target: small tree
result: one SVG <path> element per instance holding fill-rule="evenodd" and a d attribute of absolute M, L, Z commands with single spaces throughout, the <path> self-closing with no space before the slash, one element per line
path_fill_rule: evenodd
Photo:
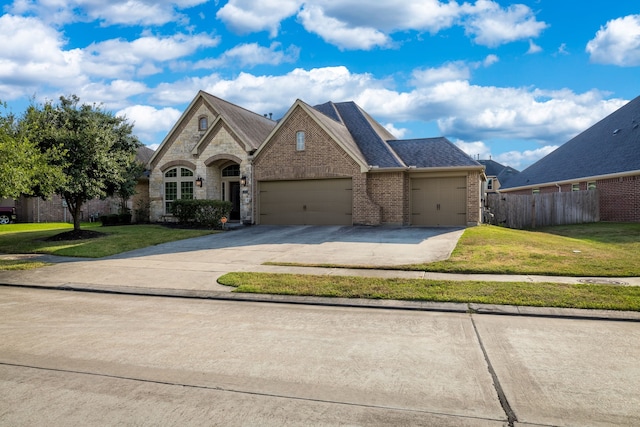
<path fill-rule="evenodd" d="M 56 105 L 48 102 L 41 106 L 30 105 L 22 123 L 22 128 L 38 146 L 41 152 L 53 150 L 64 154 L 55 164 L 63 169 L 66 179 L 55 183 L 53 192 L 63 197 L 67 204 L 74 221 L 74 230 L 80 230 L 81 210 L 84 203 L 94 198 L 104 198 L 114 195 L 131 177 L 127 174 L 135 160 L 136 150 L 141 144 L 132 133 L 133 125 L 129 124 L 125 118 L 117 117 L 95 105 L 79 104 L 79 98 L 74 95 L 68 98 L 60 96 L 60 103 Z M 34 188 L 32 192 L 42 197 L 50 195 L 41 188 Z"/>
<path fill-rule="evenodd" d="M 19 123 L 13 114 L 3 113 L 0 117 L 0 198 L 18 198 L 21 194 L 32 195 L 35 187 L 43 191 L 53 193 L 53 182 L 64 182 L 65 178 L 61 167 L 53 164 L 62 160 L 62 153 L 54 149 L 40 151 L 36 143 L 30 140 L 26 134 L 20 130 Z M 6 110 L 6 104 L 0 102 L 0 107 Z"/>

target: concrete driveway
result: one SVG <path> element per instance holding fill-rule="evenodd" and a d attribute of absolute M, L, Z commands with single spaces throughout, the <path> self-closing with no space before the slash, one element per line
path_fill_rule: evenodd
<path fill-rule="evenodd" d="M 0 271 L 0 282 L 10 284 L 29 284 L 55 286 L 82 284 L 187 289 L 228 289 L 216 284 L 217 277 L 228 272 L 241 271 L 282 271 L 282 267 L 277 268 L 261 265 L 266 262 L 349 265 L 356 266 L 388 266 L 429 262 L 448 259 L 463 232 L 464 228 L 431 228 L 388 226 L 381 227 L 301 226 L 255 226 L 232 230 L 222 233 L 158 245 L 96 260 L 50 259 L 58 264 L 39 269 L 24 271 Z"/>

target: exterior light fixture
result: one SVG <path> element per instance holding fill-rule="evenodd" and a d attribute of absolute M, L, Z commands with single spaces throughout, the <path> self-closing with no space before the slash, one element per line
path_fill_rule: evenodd
<path fill-rule="evenodd" d="M 199 176 L 196 180 L 195 183 L 197 187 L 202 187 L 203 183 L 203 179 Z"/>
<path fill-rule="evenodd" d="M 242 186 L 246 186 L 247 184 L 247 180 L 246 176 L 242 176 L 240 182 L 240 183 Z"/>

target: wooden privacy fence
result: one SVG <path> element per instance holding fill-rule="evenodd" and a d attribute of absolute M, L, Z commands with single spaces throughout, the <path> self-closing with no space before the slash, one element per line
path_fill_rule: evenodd
<path fill-rule="evenodd" d="M 504 225 L 510 228 L 522 229 L 546 226 L 596 222 L 600 221 L 599 206 L 599 196 L 597 190 L 543 193 L 528 195 L 516 195 L 492 193 L 487 195 L 487 204 L 488 210 L 485 221 L 493 224 Z"/>

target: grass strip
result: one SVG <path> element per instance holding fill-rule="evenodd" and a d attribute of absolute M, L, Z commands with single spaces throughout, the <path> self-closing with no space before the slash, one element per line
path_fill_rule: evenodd
<path fill-rule="evenodd" d="M 4 259 L 0 259 L 0 270 L 26 270 L 38 268 L 48 265 L 48 263 L 40 262 L 41 261 L 22 260 Z"/>
<path fill-rule="evenodd" d="M 329 297 L 382 299 L 445 302 L 474 303 L 523 306 L 640 311 L 640 287 L 611 285 L 539 283 L 507 282 L 443 281 L 416 279 L 388 279 L 364 277 L 285 274 L 265 273 L 228 273 L 217 279 L 220 284 L 236 287 L 235 292 Z"/>
<path fill-rule="evenodd" d="M 214 230 L 169 228 L 158 225 L 135 225 L 103 227 L 95 223 L 81 225 L 83 230 L 90 230 L 99 231 L 107 235 L 99 238 L 63 241 L 47 241 L 46 239 L 55 235 L 72 229 L 71 225 L 63 223 L 57 224 L 15 224 L 5 225 L 0 230 L 0 253 L 19 253 L 23 254 L 36 253 L 75 257 L 98 258 L 172 241 L 201 236 L 218 232 Z"/>

